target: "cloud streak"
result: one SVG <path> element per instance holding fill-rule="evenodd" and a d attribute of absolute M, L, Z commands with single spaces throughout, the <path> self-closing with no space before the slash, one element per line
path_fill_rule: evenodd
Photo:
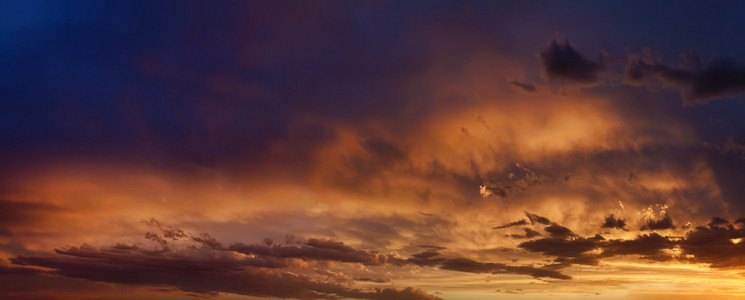
<path fill-rule="evenodd" d="M 705 66 L 701 66 L 700 59 L 697 54 L 693 53 L 686 56 L 686 68 L 670 66 L 659 62 L 646 62 L 641 59 L 632 59 L 626 67 L 626 74 L 629 81 L 636 82 L 641 82 L 652 78 L 656 78 L 681 89 L 685 103 L 703 103 L 718 98 L 739 96 L 745 93 L 745 64 L 733 57 L 715 57 Z"/>

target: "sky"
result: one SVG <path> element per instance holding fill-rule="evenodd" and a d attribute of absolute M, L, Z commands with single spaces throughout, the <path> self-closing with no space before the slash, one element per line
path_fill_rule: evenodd
<path fill-rule="evenodd" d="M 745 3 L 734 1 L 59 1 L 0 1 L 0 299 L 416 299 L 657 299 L 745 299 L 745 57 Z"/>

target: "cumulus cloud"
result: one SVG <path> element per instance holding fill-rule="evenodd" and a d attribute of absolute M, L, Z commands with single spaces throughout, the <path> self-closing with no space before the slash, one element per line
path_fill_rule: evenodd
<path fill-rule="evenodd" d="M 650 219 L 646 221 L 646 224 L 641 227 L 640 230 L 655 230 L 674 229 L 676 228 L 669 214 L 665 214 L 663 218 L 658 220 Z"/>
<path fill-rule="evenodd" d="M 625 220 L 620 218 L 616 219 L 612 213 L 611 215 L 605 218 L 605 222 L 602 224 L 601 228 L 608 228 L 626 230 L 626 224 Z"/>
<path fill-rule="evenodd" d="M 552 41 L 551 45 L 540 53 L 540 56 L 544 71 L 549 78 L 554 79 L 558 79 L 584 84 L 591 84 L 597 82 L 597 74 L 603 71 L 603 64 L 590 60 L 571 46 L 568 40 L 565 40 L 563 44 L 560 44 L 556 41 Z"/>

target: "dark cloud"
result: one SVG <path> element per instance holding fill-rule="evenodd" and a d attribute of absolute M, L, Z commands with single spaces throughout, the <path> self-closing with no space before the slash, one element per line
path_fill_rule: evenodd
<path fill-rule="evenodd" d="M 153 219 L 141 221 L 143 222 L 141 223 L 158 228 L 162 233 L 163 237 L 174 241 L 179 239 L 186 238 L 187 234 L 183 230 L 167 225 L 162 224 L 154 218 Z"/>
<path fill-rule="evenodd" d="M 181 243 L 192 243 L 190 247 L 178 248 L 161 235 L 147 233 L 145 238 L 157 247 L 157 252 L 140 244 L 117 244 L 111 247 L 101 249 L 86 245 L 55 250 L 55 254 L 22 255 L 9 259 L 14 265 L 44 267 L 47 271 L 25 267 L 0 267 L 0 274 L 27 275 L 43 274 L 114 283 L 153 286 L 170 286 L 186 292 L 209 296 L 223 292 L 262 297 L 296 298 L 303 299 L 331 299 L 337 297 L 364 299 L 440 299 L 416 288 L 362 290 L 349 287 L 352 281 L 364 281 L 388 283 L 391 279 L 356 278 L 328 271 L 325 264 L 310 266 L 320 277 L 308 272 L 296 271 L 308 268 L 307 263 L 314 261 L 330 261 L 342 263 L 359 263 L 372 266 L 389 265 L 399 266 L 414 265 L 471 273 L 514 274 L 560 279 L 572 278 L 554 269 L 480 262 L 464 258 L 440 258 L 436 247 L 403 260 L 391 255 L 384 255 L 376 252 L 357 249 L 338 241 L 325 239 L 309 239 L 302 245 L 280 245 L 271 241 L 261 244 L 245 244 L 239 243 L 224 247 L 213 237 L 208 234 L 192 235 L 182 230 L 150 221 L 169 232 L 184 233 L 173 235 Z M 234 252 L 245 254 L 237 257 Z"/>
<path fill-rule="evenodd" d="M 47 272 L 39 269 L 20 267 L 11 267 L 0 265 L 0 275 L 6 275 L 10 274 L 15 275 L 35 275 L 45 273 Z"/>
<path fill-rule="evenodd" d="M 624 219 L 620 219 L 620 218 L 616 219 L 612 213 L 610 216 L 605 218 L 605 222 L 602 224 L 601 228 L 612 228 L 616 229 L 629 230 L 626 228 L 626 223 Z"/>
<path fill-rule="evenodd" d="M 525 214 L 527 216 L 531 223 L 532 224 L 538 223 L 546 225 L 551 224 L 551 222 L 548 218 L 534 214 L 530 213 L 526 211 Z"/>
<path fill-rule="evenodd" d="M 200 235 L 196 236 L 191 236 L 190 238 L 194 241 L 203 245 L 210 248 L 217 250 L 223 249 L 222 245 L 217 239 L 206 233 L 200 233 Z"/>
<path fill-rule="evenodd" d="M 440 255 L 440 253 L 436 251 L 432 250 L 428 251 L 426 251 L 412 255 L 413 258 L 426 260 Z"/>
<path fill-rule="evenodd" d="M 571 279 L 571 276 L 566 275 L 554 270 L 543 268 L 538 268 L 527 266 L 510 266 L 499 263 L 485 263 L 463 258 L 456 258 L 452 259 L 447 259 L 442 262 L 440 269 L 459 271 L 463 272 L 478 273 L 505 274 L 521 274 L 530 275 L 537 278 L 543 277 L 561 279 Z"/>
<path fill-rule="evenodd" d="M 526 92 L 535 92 L 537 91 L 537 87 L 532 83 L 526 83 L 515 81 L 510 81 L 509 83 L 513 86 L 517 87 Z"/>
<path fill-rule="evenodd" d="M 419 247 L 424 248 L 425 248 L 436 251 L 439 250 L 444 250 L 448 248 L 440 246 L 432 245 L 419 245 Z"/>
<path fill-rule="evenodd" d="M 705 68 L 700 66 L 700 59 L 697 54 L 693 53 L 686 56 L 686 67 L 673 67 L 658 62 L 650 63 L 646 62 L 641 59 L 634 59 L 627 65 L 626 74 L 628 79 L 632 82 L 641 82 L 647 78 L 654 77 L 681 88 L 684 101 L 689 103 L 704 102 L 718 98 L 732 96 L 739 96 L 745 93 L 745 63 L 733 58 L 714 57 Z"/>
<path fill-rule="evenodd" d="M 439 257 L 441 253 L 431 250 L 426 251 L 414 254 L 406 261 L 415 265 L 422 266 L 434 267 L 439 265 L 443 263 L 446 259 L 442 257 Z"/>
<path fill-rule="evenodd" d="M 551 224 L 551 222 L 548 218 L 535 214 L 530 213 L 526 211 L 524 212 L 528 220 L 523 219 L 521 220 L 505 224 L 500 226 L 494 227 L 494 229 L 501 229 L 516 226 L 528 225 L 528 221 L 529 221 L 531 225 L 538 223 L 546 225 Z"/>
<path fill-rule="evenodd" d="M 667 249 L 672 249 L 676 243 L 668 237 L 664 237 L 656 233 L 638 235 L 635 239 L 629 240 L 611 240 L 603 245 L 603 249 L 602 256 L 629 255 L 640 255 L 645 259 L 660 261 L 664 261 L 672 259 L 672 256 L 661 251 Z"/>
<path fill-rule="evenodd" d="M 569 239 L 554 237 L 545 238 L 523 242 L 517 246 L 532 252 L 538 252 L 548 256 L 552 256 L 556 257 L 555 261 L 563 263 L 572 263 L 594 265 L 598 265 L 598 259 L 594 256 L 586 253 L 598 247 L 598 239 L 592 238 L 580 238 Z"/>
<path fill-rule="evenodd" d="M 225 247 L 208 233 L 194 235 L 180 229 L 154 222 L 166 235 L 147 233 L 146 239 L 156 246 L 155 250 L 140 244 L 119 244 L 101 249 L 85 245 L 55 250 L 55 254 L 49 255 L 38 254 L 18 256 L 9 260 L 15 266 L 0 266 L 0 275 L 37 276 L 60 276 L 115 283 L 155 286 L 170 286 L 186 292 L 208 295 L 223 292 L 262 297 L 278 297 L 308 299 L 329 299 L 336 297 L 363 299 L 438 299 L 422 290 L 413 288 L 362 290 L 351 287 L 351 282 L 358 281 L 389 283 L 390 279 L 351 276 L 329 271 L 324 263 L 310 267 L 314 272 L 290 272 L 289 269 L 307 268 L 307 264 L 316 261 L 328 261 L 342 263 L 358 263 L 370 266 L 416 266 L 470 273 L 509 274 L 525 275 L 539 278 L 572 279 L 559 270 L 573 264 L 598 265 L 601 259 L 622 255 L 637 255 L 643 259 L 657 261 L 682 260 L 710 264 L 713 268 L 745 267 L 745 248 L 741 242 L 745 235 L 745 228 L 735 228 L 722 218 L 713 217 L 709 227 L 700 226 L 689 232 L 682 238 L 663 236 L 657 233 L 641 234 L 632 239 L 619 239 L 607 240 L 601 236 L 581 237 L 568 228 L 555 223 L 544 228 L 550 236 L 521 243 L 517 247 L 553 258 L 554 264 L 538 267 L 527 265 L 511 265 L 495 262 L 483 262 L 463 257 L 442 256 L 439 251 L 442 247 L 423 245 L 426 250 L 412 255 L 407 259 L 374 251 L 358 249 L 339 241 L 327 239 L 308 239 L 303 244 L 281 245 L 268 238 L 264 243 L 250 244 L 237 243 Z M 538 233 L 529 228 L 523 228 L 526 237 L 537 237 Z M 674 256 L 668 251 L 680 246 L 683 256 Z M 176 249 L 175 243 L 192 243 L 191 247 Z M 24 266 L 43 267 L 49 270 L 43 270 Z M 234 252 L 245 254 L 237 257 Z M 667 226 L 651 226 L 658 229 Z"/>
<path fill-rule="evenodd" d="M 676 228 L 673 223 L 672 218 L 667 214 L 661 219 L 657 220 L 653 220 L 651 219 L 646 222 L 646 224 L 641 227 L 640 230 L 655 230 L 674 229 Z"/>
<path fill-rule="evenodd" d="M 556 237 L 545 238 L 537 240 L 525 242 L 518 246 L 532 252 L 539 252 L 549 256 L 555 256 L 555 262 L 567 265 L 576 264 L 597 265 L 602 258 L 620 255 L 640 255 L 642 259 L 646 259 L 658 261 L 665 261 L 673 259 L 673 256 L 664 252 L 663 250 L 669 250 L 674 248 L 677 242 L 668 237 L 664 237 L 656 233 L 640 235 L 633 239 L 627 240 L 620 239 L 606 241 L 602 236 L 598 235 L 591 238 L 575 237 L 569 239 Z M 587 253 L 597 249 L 602 249 L 601 255 Z"/>
<path fill-rule="evenodd" d="M 544 277 L 548 278 L 565 279 L 570 279 L 571 277 L 561 273 L 556 270 L 547 268 L 538 268 L 531 266 L 512 266 L 501 263 L 481 262 L 466 258 L 458 257 L 438 257 L 441 255 L 436 251 L 425 251 L 414 255 L 406 261 L 419 266 L 438 267 L 441 269 L 473 273 L 512 274 L 529 275 L 538 278 Z"/>
<path fill-rule="evenodd" d="M 700 226 L 687 233 L 684 239 L 679 242 L 683 254 L 692 255 L 691 260 L 696 262 L 707 263 L 716 268 L 745 267 L 745 245 L 742 241 L 745 236 L 745 229 L 741 228 L 725 227 L 706 227 Z"/>
<path fill-rule="evenodd" d="M 519 226 L 526 225 L 528 224 L 527 220 L 523 220 L 525 219 L 509 223 L 499 226 L 492 228 L 495 229 L 501 229 L 510 227 L 515 226 Z"/>
<path fill-rule="evenodd" d="M 597 74 L 603 70 L 602 63 L 593 62 L 580 53 L 571 46 L 566 39 L 562 45 L 553 40 L 551 45 L 540 53 L 543 69 L 549 78 L 565 80 L 585 84 L 595 83 L 597 80 Z"/>
<path fill-rule="evenodd" d="M 490 194 L 493 194 L 503 198 L 518 192 L 524 192 L 531 188 L 541 185 L 547 181 L 547 178 L 530 169 L 520 165 L 519 163 L 511 165 L 499 175 L 493 173 L 488 175 L 489 183 L 482 186 L 482 196 L 486 197 Z M 481 116 L 477 116 L 479 120 L 485 123 L 485 121 Z M 498 177 L 502 177 L 502 179 L 498 179 Z"/>
<path fill-rule="evenodd" d="M 321 294 L 340 287 L 318 282 L 314 282 L 309 278 L 275 270 L 247 266 L 255 263 L 227 258 L 215 259 L 178 256 L 172 253 L 155 256 L 148 256 L 130 253 L 111 253 L 88 247 L 74 247 L 66 250 L 56 250 L 59 255 L 46 257 L 40 256 L 33 257 L 21 256 L 11 259 L 14 264 L 39 266 L 54 269 L 51 273 L 63 276 L 116 283 L 143 285 L 163 285 L 172 286 L 185 291 L 207 294 L 218 292 L 228 292 L 246 295 L 299 298 L 320 298 Z"/>
<path fill-rule="evenodd" d="M 514 238 L 531 238 L 540 236 L 542 235 L 538 232 L 529 228 L 523 228 L 525 235 L 513 234 L 508 235 L 509 237 Z"/>
<path fill-rule="evenodd" d="M 357 262 L 377 264 L 387 263 L 371 257 L 373 253 L 354 249 L 339 242 L 330 240 L 310 239 L 304 247 L 255 246 L 255 251 L 247 252 L 254 255 L 240 257 L 231 255 L 231 251 L 213 246 L 214 239 L 204 233 L 198 242 L 205 246 L 174 250 L 169 248 L 154 253 L 140 246 L 118 244 L 112 248 L 100 249 L 86 245 L 55 250 L 56 255 L 39 255 L 19 256 L 9 260 L 15 265 L 44 267 L 52 270 L 48 271 L 22 267 L 0 267 L 0 274 L 32 275 L 40 273 L 114 283 L 155 286 L 171 286 L 187 292 L 209 295 L 224 292 L 251 296 L 308 299 L 334 299 L 338 297 L 364 299 L 440 299 L 419 289 L 413 288 L 396 289 L 388 288 L 369 291 L 352 288 L 340 277 L 333 281 L 308 274 L 287 271 L 286 268 L 301 267 L 290 257 L 310 260 L 325 259 L 343 262 Z M 245 246 L 235 250 L 246 254 Z"/>
<path fill-rule="evenodd" d="M 509 186 L 504 186 L 488 185 L 483 187 L 485 189 L 491 194 L 504 198 L 508 196 L 509 190 L 513 187 Z"/>
<path fill-rule="evenodd" d="M 575 236 L 577 235 L 571 230 L 570 229 L 560 225 L 554 223 L 549 226 L 545 227 L 544 230 L 549 233 L 551 237 L 556 238 L 565 238 Z"/>
<path fill-rule="evenodd" d="M 708 224 L 709 227 L 718 227 L 720 226 L 729 224 L 729 221 L 723 218 L 716 216 L 714 218 L 713 216 L 711 220 Z"/>
<path fill-rule="evenodd" d="M 438 299 L 418 289 L 409 288 L 400 290 L 390 288 L 373 291 L 362 291 L 331 282 L 325 282 L 311 277 L 278 270 L 248 266 L 244 260 L 223 258 L 217 259 L 206 257 L 186 257 L 172 253 L 164 256 L 156 256 L 144 257 L 126 254 L 113 255 L 93 249 L 73 248 L 69 251 L 57 251 L 63 256 L 45 257 L 18 257 L 12 260 L 16 264 L 40 266 L 55 269 L 49 273 L 70 277 L 99 281 L 140 285 L 163 285 L 172 286 L 184 291 L 210 295 L 220 292 L 232 293 L 251 296 L 308 299 L 333 299 L 335 295 L 361 299 Z"/>
<path fill-rule="evenodd" d="M 238 243 L 230 245 L 227 249 L 241 253 L 280 258 L 295 258 L 317 260 L 324 260 L 355 263 L 360 263 L 366 265 L 377 266 L 389 264 L 398 265 L 405 264 L 404 260 L 392 255 L 381 254 L 374 251 L 361 250 L 350 247 L 341 242 L 331 240 L 309 239 L 304 246 L 286 245 L 278 245 L 248 244 Z"/>
<path fill-rule="evenodd" d="M 350 292 L 340 293 L 341 296 L 353 297 L 362 299 L 381 300 L 442 300 L 439 297 L 429 294 L 425 290 L 417 288 L 407 287 L 402 289 L 391 288 L 377 289 L 373 292 L 362 292 L 354 290 Z"/>
<path fill-rule="evenodd" d="M 714 268 L 722 268 L 745 267 L 745 228 L 736 228 L 724 219 L 719 217 L 713 217 L 709 226 L 699 226 L 692 230 L 687 232 L 685 237 L 664 236 L 657 233 L 641 234 L 632 239 L 621 239 L 605 240 L 600 234 L 590 238 L 564 234 L 524 242 L 518 245 L 519 248 L 553 257 L 559 267 L 575 264 L 597 265 L 604 258 L 622 255 L 637 255 L 642 259 L 657 261 L 665 261 L 676 260 L 710 264 Z M 650 227 L 656 229 L 670 229 L 664 217 L 660 223 Z M 682 251 L 682 255 L 674 255 L 671 251 L 678 248 Z M 601 250 L 601 254 L 590 254 L 594 250 Z M 560 229 L 564 232 L 569 229 Z M 561 228 L 566 227 L 556 225 Z"/>
<path fill-rule="evenodd" d="M 389 283 L 391 282 L 390 278 L 374 278 L 362 277 L 360 278 L 354 278 L 355 281 L 376 282 L 374 283 Z"/>

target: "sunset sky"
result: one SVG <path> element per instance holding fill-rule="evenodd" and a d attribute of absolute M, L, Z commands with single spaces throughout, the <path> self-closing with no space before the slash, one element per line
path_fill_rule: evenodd
<path fill-rule="evenodd" d="M 173 1 L 55 1 L 13 0 L 0 1 L 0 299 L 6 299 L 328 299 L 411 300 L 543 299 L 745 299 L 745 1 Z"/>

